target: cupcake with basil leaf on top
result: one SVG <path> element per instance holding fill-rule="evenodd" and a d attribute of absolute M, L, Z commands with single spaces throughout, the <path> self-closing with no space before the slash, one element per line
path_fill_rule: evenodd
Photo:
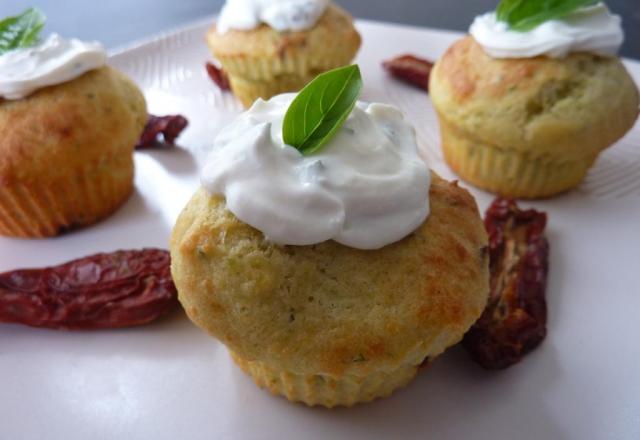
<path fill-rule="evenodd" d="M 38 9 L 29 9 L 21 15 L 0 20 L 0 164 L 0 235 L 19 237 L 41 237 L 52 236 L 70 228 L 94 223 L 114 211 L 127 199 L 133 188 L 133 149 L 144 127 L 147 117 L 145 100 L 139 88 L 120 72 L 106 65 L 106 52 L 100 43 L 66 39 L 54 34 L 40 41 L 39 34 L 44 25 L 45 17 Z"/>
<path fill-rule="evenodd" d="M 486 234 L 473 197 L 465 190 L 432 174 L 419 156 L 414 131 L 397 108 L 386 104 L 356 102 L 362 82 L 356 65 L 321 74 L 298 94 L 283 94 L 266 101 L 260 99 L 219 134 L 201 176 L 202 185 L 178 217 L 171 239 L 172 273 L 182 305 L 193 322 L 226 345 L 236 363 L 261 386 L 294 401 L 323 406 L 350 405 L 385 396 L 412 380 L 421 364 L 432 360 L 458 341 L 482 312 L 488 296 L 488 259 Z"/>
<path fill-rule="evenodd" d="M 232 90 L 246 108 L 259 97 L 266 99 L 280 93 L 297 91 L 319 74 L 325 71 L 349 64 L 358 51 L 361 40 L 348 13 L 328 0 L 227 0 L 220 13 L 217 23 L 212 26 L 206 36 L 207 43 L 213 54 L 220 62 L 229 77 Z"/>
<path fill-rule="evenodd" d="M 529 1 L 503 0 L 495 11 L 476 17 L 470 29 L 470 35 L 452 45 L 434 67 L 430 82 L 430 95 L 439 117 L 444 155 L 447 162 L 462 178 L 482 188 L 505 196 L 531 198 L 551 196 L 578 185 L 601 152 L 622 137 L 636 122 L 639 105 L 638 88 L 616 54 L 624 40 L 620 17 L 611 14 L 604 4 L 589 0 L 551 0 Z"/>

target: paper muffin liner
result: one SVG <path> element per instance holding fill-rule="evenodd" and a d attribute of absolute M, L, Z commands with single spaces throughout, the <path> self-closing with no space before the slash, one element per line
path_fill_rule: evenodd
<path fill-rule="evenodd" d="M 350 47 L 346 45 L 328 53 L 310 54 L 304 51 L 298 50 L 286 51 L 279 56 L 267 57 L 241 57 L 223 56 L 214 54 L 228 75 L 241 77 L 247 80 L 258 81 L 268 81 L 276 79 L 283 75 L 297 75 L 301 77 L 314 76 L 325 71 L 349 64 L 357 52 L 357 46 Z"/>
<path fill-rule="evenodd" d="M 478 187 L 507 197 L 524 198 L 544 198 L 571 189 L 580 183 L 595 160 L 596 156 L 586 157 L 582 160 L 563 160 L 547 157 L 538 157 L 517 150 L 497 147 L 476 142 L 466 137 L 454 126 L 440 116 L 442 148 L 446 162 L 460 177 Z"/>
<path fill-rule="evenodd" d="M 337 53 L 330 57 L 312 59 L 299 53 L 274 58 L 244 59 L 219 57 L 220 63 L 229 76 L 233 92 L 241 101 L 245 107 L 249 107 L 258 97 L 266 99 L 281 93 L 298 91 L 319 74 L 326 71 L 349 64 L 355 54 L 355 50 L 342 53 Z"/>
<path fill-rule="evenodd" d="M 249 106 L 256 98 L 261 97 L 267 99 L 279 93 L 298 91 L 320 73 L 350 64 L 357 52 L 360 44 L 360 37 L 348 39 L 344 41 L 328 41 L 321 47 L 310 48 L 304 45 L 296 44 L 295 40 L 287 44 L 283 42 L 283 48 L 275 53 L 266 54 L 262 56 L 245 54 L 241 51 L 232 55 L 225 55 L 224 51 L 214 49 L 221 43 L 210 37 L 209 45 L 212 52 L 230 78 L 233 91 L 238 96 L 245 106 Z"/>
<path fill-rule="evenodd" d="M 0 186 L 0 235 L 27 238 L 37 238 L 54 236 L 67 229 L 91 224 L 107 216 L 120 206 L 129 196 L 133 187 L 133 165 L 132 161 L 116 173 L 97 172 L 92 169 L 78 169 L 56 179 L 40 183 L 11 182 Z"/>
<path fill-rule="evenodd" d="M 319 374 L 313 375 L 303 375 L 284 370 L 275 369 L 259 361 L 249 361 L 230 351 L 232 358 L 241 369 L 251 376 L 258 386 L 268 389 L 272 394 L 284 396 L 291 401 L 304 403 L 310 406 L 319 405 L 331 408 L 337 406 L 351 406 L 357 403 L 368 402 L 377 398 L 387 396 L 395 390 L 408 384 L 414 377 L 418 369 L 417 365 L 408 365 L 391 372 L 379 372 L 364 377 L 346 376 L 338 378 Z"/>

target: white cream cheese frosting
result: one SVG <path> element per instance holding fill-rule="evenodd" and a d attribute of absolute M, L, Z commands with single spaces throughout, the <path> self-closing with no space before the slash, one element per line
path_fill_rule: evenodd
<path fill-rule="evenodd" d="M 242 30 L 251 30 L 264 23 L 278 31 L 300 31 L 313 27 L 318 20 L 323 14 L 329 4 L 329 0 L 227 0 L 220 13 L 217 23 L 217 32 L 224 33 L 231 29 Z"/>
<path fill-rule="evenodd" d="M 595 5 L 581 8 L 562 18 L 547 21 L 528 31 L 522 32 L 511 30 L 507 23 L 497 20 L 495 12 L 490 12 L 475 18 L 470 28 L 469 32 L 489 56 L 496 58 L 526 58 L 538 56 L 546 56 L 556 58 L 566 57 L 569 53 L 578 52 L 588 52 L 603 56 L 615 56 L 623 42 L 624 38 L 620 17 L 611 13 L 602 2 Z"/>
<path fill-rule="evenodd" d="M 359 249 L 376 249 L 404 238 L 424 222 L 429 212 L 430 171 L 418 154 L 414 128 L 405 121 L 402 113 L 393 106 L 358 102 L 345 123 L 331 140 L 317 152 L 304 156 L 296 149 L 283 143 L 282 120 L 295 94 L 283 94 L 266 101 L 260 99 L 219 134 L 214 143 L 214 147 L 201 173 L 201 183 L 210 194 L 220 194 L 226 197 L 226 207 L 241 220 L 261 231 L 269 241 L 284 245 L 308 245 L 331 240 Z"/>
<path fill-rule="evenodd" d="M 107 58 L 106 52 L 102 45 L 96 42 L 85 42 L 75 39 L 65 39 L 56 34 L 51 34 L 48 38 L 33 47 L 16 49 L 0 55 L 0 97 L 11 100 L 21 99 L 44 87 L 60 84 L 74 79 L 88 71 L 99 68 L 105 65 Z"/>

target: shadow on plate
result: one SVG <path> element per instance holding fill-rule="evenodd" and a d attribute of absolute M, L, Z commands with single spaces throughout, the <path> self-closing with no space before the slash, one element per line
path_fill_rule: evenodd
<path fill-rule="evenodd" d="M 169 173 L 180 176 L 183 175 L 192 175 L 197 173 L 198 169 L 196 161 L 193 155 L 185 148 L 177 145 L 175 146 L 162 146 L 156 149 L 142 150 L 135 153 L 138 154 L 144 154 L 153 158 L 165 168 Z"/>
<path fill-rule="evenodd" d="M 430 367 L 421 371 L 413 382 L 386 398 L 348 408 L 309 408 L 301 404 L 291 403 L 280 397 L 271 396 L 249 384 L 249 378 L 236 377 L 240 394 L 250 385 L 264 397 L 247 399 L 240 408 L 243 420 L 268 416 L 272 419 L 298 417 L 298 423 L 308 427 L 309 439 L 322 438 L 396 438 L 401 439 L 448 438 L 487 438 L 483 433 L 501 433 L 497 438 L 516 438 L 527 439 L 542 438 L 565 439 L 571 433 L 563 432 L 558 422 L 559 416 L 545 402 L 545 392 L 552 389 L 555 383 L 563 378 L 553 347 L 549 346 L 509 370 L 497 371 L 485 371 L 471 361 L 459 345 L 450 350 Z M 514 406 L 514 402 L 528 401 L 526 406 Z M 468 432 L 471 426 L 476 432 Z M 237 376 L 244 375 L 238 371 Z"/>

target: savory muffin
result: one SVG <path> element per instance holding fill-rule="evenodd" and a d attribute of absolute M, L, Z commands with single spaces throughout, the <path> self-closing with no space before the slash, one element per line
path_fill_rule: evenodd
<path fill-rule="evenodd" d="M 21 99 L 0 99 L 0 182 L 0 235 L 19 237 L 50 237 L 68 228 L 91 224 L 110 214 L 127 199 L 133 188 L 133 148 L 145 124 L 147 116 L 145 100 L 137 86 L 121 73 L 110 67 L 102 67 L 85 73 L 74 79 L 42 88 Z"/>
<path fill-rule="evenodd" d="M 171 240 L 172 274 L 179 292 L 179 298 L 191 320 L 227 345 L 235 361 L 262 386 L 291 400 L 327 406 L 350 405 L 387 395 L 412 379 L 421 363 L 434 358 L 459 340 L 483 310 L 488 295 L 488 275 L 487 238 L 473 197 L 465 190 L 434 175 L 429 197 L 431 214 L 416 231 L 400 241 L 375 250 L 359 250 L 330 241 L 308 246 L 281 246 L 268 241 L 261 232 L 239 220 L 226 207 L 224 198 L 200 189 L 184 209 L 175 226 Z"/>
<path fill-rule="evenodd" d="M 315 22 L 310 12 L 298 13 L 296 8 L 304 8 L 309 5 L 296 5 L 303 2 L 274 2 L 266 7 L 262 2 L 244 2 L 253 5 L 258 9 L 262 8 L 260 16 L 272 23 L 277 29 L 258 18 L 254 27 L 244 25 L 243 18 L 236 15 L 246 11 L 239 9 L 233 19 L 225 19 L 237 8 L 236 1 L 228 0 L 222 12 L 220 21 L 212 26 L 206 36 L 208 46 L 229 76 L 232 91 L 247 108 L 259 97 L 266 99 L 280 93 L 297 91 L 320 73 L 350 63 L 359 49 L 361 40 L 349 14 L 335 4 L 318 0 L 305 3 L 324 8 Z M 280 8 L 275 12 L 270 12 L 269 8 Z M 302 24 L 295 22 L 302 19 Z"/>
<path fill-rule="evenodd" d="M 492 56 L 470 35 L 452 45 L 434 67 L 430 81 L 430 95 L 439 117 L 443 152 L 447 162 L 462 178 L 479 187 L 505 196 L 529 198 L 547 197 L 574 187 L 581 181 L 600 153 L 619 139 L 634 125 L 638 115 L 639 100 L 636 85 L 618 58 L 584 51 L 570 53 L 563 57 L 539 56 L 516 58 L 497 58 Z"/>
<path fill-rule="evenodd" d="M 364 402 L 386 395 L 409 381 L 427 358 L 431 359 L 459 340 L 483 310 L 488 294 L 487 237 L 474 201 L 470 194 L 433 174 L 419 155 L 415 131 L 398 108 L 389 105 L 356 101 L 363 85 L 358 66 L 347 66 L 320 75 L 299 94 L 282 94 L 265 101 L 259 99 L 219 133 L 201 173 L 201 187 L 180 214 L 171 237 L 172 273 L 180 301 L 194 323 L 227 345 L 233 359 L 261 385 L 294 401 L 330 407 Z M 321 108 L 330 95 L 348 89 L 318 132 L 314 112 L 300 112 L 300 108 Z"/>

